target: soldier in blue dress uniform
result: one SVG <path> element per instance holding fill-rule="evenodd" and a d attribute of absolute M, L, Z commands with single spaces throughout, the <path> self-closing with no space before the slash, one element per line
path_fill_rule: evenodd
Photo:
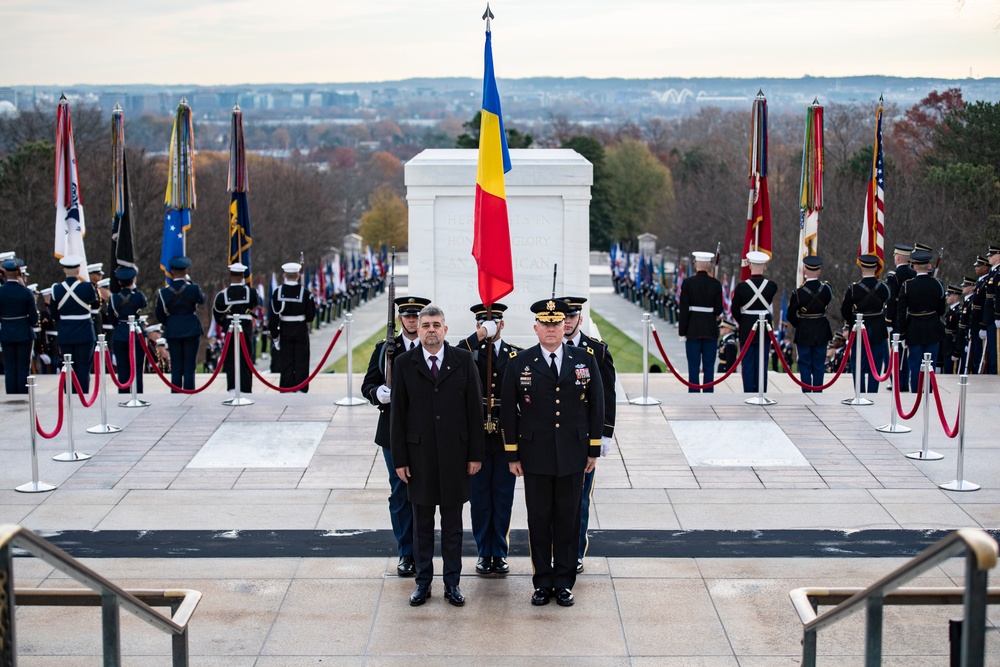
<path fill-rule="evenodd" d="M 99 298 L 93 283 L 80 280 L 78 275 L 82 259 L 77 256 L 66 256 L 59 260 L 66 276 L 64 282 L 52 284 L 52 299 L 56 304 L 55 317 L 57 325 L 59 347 L 63 355 L 68 354 L 72 357 L 73 368 L 83 392 L 89 392 L 90 375 L 96 338 L 92 310 L 98 304 Z"/>
<path fill-rule="evenodd" d="M 183 389 L 194 389 L 198 350 L 203 331 L 201 323 L 196 311 L 197 307 L 205 302 L 206 298 L 200 287 L 188 279 L 187 271 L 192 261 L 183 255 L 170 259 L 171 280 L 169 285 L 159 290 L 155 313 L 158 321 L 163 324 L 165 338 L 169 346 L 171 363 L 171 383 Z"/>
<path fill-rule="evenodd" d="M 889 358 L 887 341 L 888 331 L 885 313 L 886 303 L 890 297 L 890 288 L 876 277 L 878 266 L 878 257 L 873 255 L 863 255 L 857 260 L 862 272 L 862 279 L 848 287 L 841 305 L 841 314 L 847 326 L 852 326 L 858 314 L 862 315 L 862 323 L 867 333 L 871 350 L 871 355 L 876 367 L 873 374 L 869 364 L 868 353 L 861 349 L 861 369 L 852 368 L 853 373 L 862 372 L 861 392 L 877 393 L 879 382 L 873 375 L 882 373 Z M 859 336 L 853 345 L 864 345 Z M 850 357 L 854 360 L 856 352 L 852 352 Z M 863 378 L 868 375 L 867 383 Z"/>
<path fill-rule="evenodd" d="M 819 280 L 823 260 L 816 255 L 803 258 L 804 274 L 806 279 L 802 286 L 793 292 L 787 306 L 787 320 L 795 329 L 794 341 L 798 352 L 798 365 L 802 382 L 807 385 L 818 386 L 823 385 L 827 345 L 832 337 L 832 330 L 826 315 L 826 310 L 833 297 L 832 289 L 828 283 Z M 803 388 L 803 394 L 822 391 Z"/>
<path fill-rule="evenodd" d="M 16 259 L 6 259 L 1 263 L 7 279 L 0 287 L 0 343 L 3 349 L 6 394 L 28 394 L 26 384 L 30 369 L 32 349 L 36 337 L 35 328 L 38 324 L 38 313 L 33 292 L 18 280 L 20 272 Z"/>
<path fill-rule="evenodd" d="M 930 275 L 933 253 L 921 250 L 914 250 L 910 257 L 917 275 L 903 283 L 898 296 L 896 320 L 901 338 L 909 348 L 908 371 L 910 392 L 920 391 L 919 380 L 920 367 L 925 353 L 931 353 L 932 369 L 936 364 L 939 346 L 944 336 L 944 325 L 941 319 L 945 312 L 946 306 L 945 288 L 938 279 Z"/>
<path fill-rule="evenodd" d="M 132 316 L 139 325 L 140 335 L 145 335 L 140 320 L 140 313 L 148 304 L 145 295 L 135 287 L 137 271 L 133 267 L 119 267 L 114 274 L 115 279 L 119 281 L 120 290 L 111 296 L 108 308 L 111 323 L 113 327 L 112 346 L 117 366 L 117 376 L 120 383 L 128 382 L 133 364 L 136 369 L 135 380 L 137 393 L 143 393 L 143 383 L 144 353 L 139 339 L 131 343 L 133 336 L 129 326 L 128 318 Z M 119 393 L 128 393 L 132 388 L 119 388 Z M 130 358 L 129 346 L 134 346 L 134 356 Z"/>

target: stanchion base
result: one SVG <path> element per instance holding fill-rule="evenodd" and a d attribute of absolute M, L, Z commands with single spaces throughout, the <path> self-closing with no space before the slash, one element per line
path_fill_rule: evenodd
<path fill-rule="evenodd" d="M 141 399 L 135 399 L 134 401 L 130 400 L 126 402 L 120 402 L 118 407 L 131 408 L 139 408 L 148 407 L 152 403 Z"/>
<path fill-rule="evenodd" d="M 629 403 L 635 405 L 657 405 L 662 404 L 660 400 L 646 396 L 641 397 L 629 400 Z"/>
<path fill-rule="evenodd" d="M 856 397 L 858 398 L 844 399 L 840 402 L 845 405 L 855 405 L 866 406 L 873 405 L 874 402 L 868 399 L 860 397 Z"/>
<path fill-rule="evenodd" d="M 898 424 L 894 425 L 890 424 L 886 424 L 878 427 L 874 430 L 881 432 L 894 433 L 908 433 L 913 430 L 909 427 Z"/>
<path fill-rule="evenodd" d="M 362 405 L 368 403 L 365 400 L 355 396 L 349 396 L 335 401 L 335 404 L 339 406 L 351 406 Z"/>
<path fill-rule="evenodd" d="M 776 399 L 772 399 L 767 397 L 754 397 L 745 399 L 744 403 L 751 405 L 772 405 L 777 403 Z"/>
<path fill-rule="evenodd" d="M 77 451 L 65 452 L 52 457 L 52 460 L 60 462 L 75 462 L 90 459 L 92 455 Z"/>
<path fill-rule="evenodd" d="M 925 455 L 923 451 L 919 451 L 906 454 L 906 458 L 917 460 L 926 460 L 930 461 L 935 460 L 940 460 L 945 457 L 941 454 L 928 450 Z"/>
<path fill-rule="evenodd" d="M 37 493 L 55 490 L 58 486 L 42 482 L 31 482 L 15 487 L 15 491 L 23 493 Z"/>
<path fill-rule="evenodd" d="M 87 428 L 87 433 L 96 434 L 105 434 L 121 432 L 122 428 L 116 425 L 103 424 Z"/>
<path fill-rule="evenodd" d="M 246 406 L 253 405 L 254 401 L 248 398 L 240 396 L 242 397 L 235 397 L 222 401 L 222 405 L 233 406 Z"/>
<path fill-rule="evenodd" d="M 939 488 L 951 491 L 964 492 L 980 490 L 981 486 L 980 485 L 963 480 L 955 480 L 939 485 Z"/>

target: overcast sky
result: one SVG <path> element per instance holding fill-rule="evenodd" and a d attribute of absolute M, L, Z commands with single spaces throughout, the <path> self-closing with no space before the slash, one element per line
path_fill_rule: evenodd
<path fill-rule="evenodd" d="M 37 84 L 229 84 L 279 82 L 349 82 L 449 76 L 482 77 L 483 0 L 0 0 L 0 16 L 5 33 L 0 42 L 0 85 Z M 605 78 L 850 76 L 866 74 L 952 78 L 1000 76 L 1000 0 L 921 0 L 493 0 L 493 36 L 496 73 L 500 79 L 544 76 Z"/>

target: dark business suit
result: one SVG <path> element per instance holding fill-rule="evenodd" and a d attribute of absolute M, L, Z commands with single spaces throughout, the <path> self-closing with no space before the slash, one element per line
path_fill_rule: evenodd
<path fill-rule="evenodd" d="M 921 274 L 904 283 L 898 296 L 896 320 L 901 338 L 905 341 L 909 349 L 908 370 L 910 391 L 915 392 L 919 391 L 919 379 L 920 367 L 925 353 L 931 353 L 932 367 L 936 366 L 936 362 L 940 344 L 944 336 L 944 325 L 942 320 L 946 307 L 945 288 L 939 280 L 927 274 Z"/>
<path fill-rule="evenodd" d="M 133 316 L 138 324 L 139 312 L 148 305 L 146 297 L 135 288 L 125 287 L 119 292 L 112 295 L 109 303 L 108 312 L 113 329 L 112 344 L 117 366 L 117 375 L 120 383 L 127 382 L 131 374 L 132 364 L 136 367 L 135 383 L 137 393 L 143 393 L 143 367 L 144 353 L 138 339 L 132 344 L 133 335 L 129 328 L 128 317 Z M 119 389 L 119 393 L 129 393 L 131 388 Z M 130 361 L 130 343 L 133 347 L 133 356 Z M 139 329 L 140 335 L 144 335 L 144 331 L 140 323 Z"/>
<path fill-rule="evenodd" d="M 171 362 L 171 383 L 185 389 L 194 389 L 194 380 L 200 339 L 203 333 L 201 322 L 196 312 L 197 306 L 205 303 L 206 297 L 198 285 L 183 279 L 175 279 L 166 287 L 159 289 L 155 312 L 157 320 L 163 324 L 163 333 L 168 342 Z"/>
<path fill-rule="evenodd" d="M 686 338 L 685 348 L 688 365 L 688 381 L 693 384 L 705 384 L 713 381 L 719 334 L 718 318 L 723 311 L 723 295 L 721 282 L 704 271 L 698 271 L 695 276 L 684 280 L 680 298 L 678 334 Z M 712 393 L 715 389 L 711 387 L 703 390 L 692 388 L 687 389 L 689 393 Z"/>
<path fill-rule="evenodd" d="M 562 363 L 557 379 L 549 365 L 549 354 L 538 344 L 512 356 L 504 379 L 501 408 L 501 424 L 508 461 L 520 461 L 523 470 L 531 557 L 534 570 L 533 583 L 535 588 L 571 588 L 575 584 L 583 481 L 588 458 L 600 456 L 600 435 L 604 426 L 604 393 L 597 361 L 592 350 L 564 346 Z"/>
<path fill-rule="evenodd" d="M 812 278 L 793 292 L 789 300 L 787 310 L 787 320 L 795 329 L 794 341 L 798 352 L 798 363 L 801 379 L 804 384 L 815 386 L 822 385 L 825 369 L 827 344 L 832 338 L 832 331 L 825 312 L 833 297 L 833 293 L 829 284 Z M 809 393 L 813 390 L 803 389 L 803 393 Z"/>
<path fill-rule="evenodd" d="M 26 386 L 27 377 L 30 371 L 31 351 L 36 336 L 34 328 L 38 325 L 38 313 L 34 296 L 30 290 L 15 280 L 9 280 L 0 287 L 0 343 L 3 347 L 6 394 L 28 394 Z"/>
<path fill-rule="evenodd" d="M 90 282 L 82 281 L 75 277 L 68 277 L 61 283 L 52 284 L 52 302 L 57 305 L 54 313 L 57 325 L 59 347 L 62 353 L 72 355 L 73 369 L 84 393 L 88 393 L 96 338 L 91 313 L 91 307 L 98 302 L 98 296 L 94 287 Z"/>
<path fill-rule="evenodd" d="M 860 350 L 861 368 L 853 368 L 853 373 L 862 372 L 861 392 L 877 393 L 879 383 L 873 374 L 881 374 L 886 366 L 889 356 L 887 341 L 888 333 L 885 311 L 885 305 L 890 295 L 889 287 L 873 276 L 863 278 L 847 288 L 841 307 L 841 314 L 846 324 L 853 326 L 858 314 L 862 314 L 862 322 L 868 337 L 872 358 L 876 367 L 873 373 L 870 367 L 867 354 L 859 337 L 854 344 L 863 346 L 854 350 Z M 857 351 L 852 351 L 852 357 L 856 358 Z M 867 384 L 863 378 L 867 375 Z"/>
<path fill-rule="evenodd" d="M 409 467 L 408 496 L 414 510 L 414 551 L 417 586 L 429 585 L 433 576 L 434 526 L 435 507 L 439 505 L 441 516 L 441 550 L 443 562 L 443 581 L 446 586 L 458 586 L 461 572 L 462 506 L 470 499 L 469 462 L 481 462 L 484 457 L 484 441 L 482 423 L 482 393 L 477 370 L 471 353 L 445 345 L 437 352 L 439 371 L 435 379 L 420 346 L 401 355 L 394 361 L 390 418 L 390 436 L 393 464 L 396 468 Z"/>
<path fill-rule="evenodd" d="M 213 317 L 225 335 L 231 331 L 232 315 L 253 315 L 258 305 L 258 294 L 251 286 L 244 284 L 231 284 L 225 289 L 218 292 L 213 303 Z M 227 390 L 231 391 L 235 389 L 235 372 L 234 353 L 240 353 L 240 392 L 251 393 L 253 376 L 250 364 L 242 356 L 242 350 L 237 350 L 237 341 L 233 336 L 223 364 L 227 379 Z M 256 358 L 253 337 L 253 318 L 242 318 L 241 323 L 241 335 L 252 359 Z"/>

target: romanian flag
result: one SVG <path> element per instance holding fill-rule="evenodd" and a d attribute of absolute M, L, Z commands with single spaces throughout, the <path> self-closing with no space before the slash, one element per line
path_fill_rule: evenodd
<path fill-rule="evenodd" d="M 513 275 L 511 245 L 505 191 L 504 174 L 511 169 L 511 165 L 494 71 L 491 44 L 491 31 L 486 30 L 484 86 L 479 145 L 478 168 L 475 203 L 473 255 L 477 262 L 479 291 L 482 302 L 489 306 L 513 291 Z"/>

